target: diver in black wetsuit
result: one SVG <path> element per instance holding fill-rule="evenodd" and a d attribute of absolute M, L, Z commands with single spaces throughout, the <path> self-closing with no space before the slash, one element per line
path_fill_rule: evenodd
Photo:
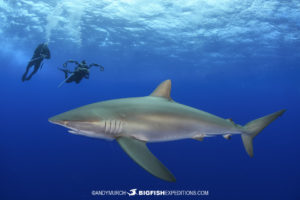
<path fill-rule="evenodd" d="M 72 60 L 70 60 L 66 62 L 63 65 L 64 68 L 58 68 L 65 73 L 65 81 L 60 84 L 59 87 L 64 83 L 66 82 L 67 83 L 74 82 L 78 84 L 84 78 L 89 79 L 89 75 L 90 73 L 89 69 L 94 66 L 99 67 L 102 72 L 104 69 L 104 67 L 98 64 L 92 63 L 94 64 L 87 65 L 84 59 L 81 63 L 77 63 L 79 62 Z M 77 66 L 74 71 L 71 71 L 66 68 L 68 63 L 75 63 Z"/>
<path fill-rule="evenodd" d="M 34 52 L 34 54 L 28 64 L 26 68 L 26 70 L 23 76 L 22 75 L 22 79 L 23 83 L 25 80 L 30 80 L 33 75 L 42 67 L 41 62 L 42 64 L 43 59 L 50 59 L 51 55 L 50 56 L 50 51 L 48 47 L 47 43 L 42 43 L 37 46 Z M 26 77 L 29 71 L 29 70 L 33 65 L 34 67 L 34 69 L 31 74 L 27 77 Z"/>

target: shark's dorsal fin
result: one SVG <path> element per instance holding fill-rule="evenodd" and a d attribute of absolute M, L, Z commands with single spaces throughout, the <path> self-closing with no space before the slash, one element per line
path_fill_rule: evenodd
<path fill-rule="evenodd" d="M 170 94 L 171 90 L 171 80 L 166 80 L 160 84 L 151 94 L 150 96 L 161 97 L 166 98 L 170 100 L 171 100 Z"/>

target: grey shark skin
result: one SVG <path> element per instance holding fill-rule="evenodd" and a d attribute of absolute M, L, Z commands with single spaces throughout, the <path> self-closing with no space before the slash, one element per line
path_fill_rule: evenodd
<path fill-rule="evenodd" d="M 57 124 L 68 128 L 70 133 L 111 140 L 116 139 L 119 144 L 128 155 L 138 164 L 154 176 L 167 181 L 174 182 L 175 178 L 169 170 L 149 151 L 146 145 L 147 142 L 160 142 L 192 138 L 200 141 L 205 137 L 220 135 L 227 139 L 236 134 L 241 134 L 243 143 L 247 153 L 251 158 L 253 155 L 253 149 L 252 142 L 253 138 L 269 124 L 286 111 L 282 110 L 252 121 L 244 126 L 236 124 L 230 119 L 224 119 L 208 113 L 173 101 L 170 96 L 171 84 L 171 80 L 166 80 L 160 84 L 150 96 L 131 98 L 117 99 L 90 104 L 55 116 L 48 120 L 52 123 Z"/>

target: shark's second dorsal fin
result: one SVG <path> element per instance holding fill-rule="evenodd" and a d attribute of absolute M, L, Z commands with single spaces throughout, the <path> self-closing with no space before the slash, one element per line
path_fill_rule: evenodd
<path fill-rule="evenodd" d="M 160 84 L 151 94 L 150 96 L 161 97 L 166 98 L 170 100 L 171 100 L 170 94 L 171 90 L 171 80 L 166 80 Z"/>

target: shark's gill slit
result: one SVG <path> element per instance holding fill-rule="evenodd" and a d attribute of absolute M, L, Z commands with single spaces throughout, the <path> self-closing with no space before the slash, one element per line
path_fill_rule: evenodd
<path fill-rule="evenodd" d="M 114 120 L 115 124 L 114 122 L 114 134 L 118 133 L 117 132 L 117 122 L 118 121 Z"/>
<path fill-rule="evenodd" d="M 120 132 L 121 125 L 121 121 L 118 121 L 118 125 L 116 133 L 117 134 L 121 133 Z"/>
<path fill-rule="evenodd" d="M 109 124 L 109 134 L 111 134 L 112 126 L 111 128 L 112 124 L 110 119 Z"/>
<path fill-rule="evenodd" d="M 107 129 L 106 121 L 104 121 L 104 131 L 105 135 L 107 131 L 106 129 Z"/>
<path fill-rule="evenodd" d="M 114 124 L 114 120 L 111 120 L 111 133 L 113 136 L 115 127 Z"/>

